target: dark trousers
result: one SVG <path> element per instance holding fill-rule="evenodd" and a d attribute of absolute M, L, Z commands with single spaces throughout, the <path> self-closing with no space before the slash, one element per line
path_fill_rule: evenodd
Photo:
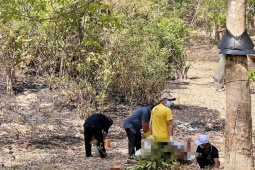
<path fill-rule="evenodd" d="M 101 157 L 107 157 L 106 152 L 103 141 L 103 135 L 102 130 L 99 129 L 87 124 L 84 124 L 84 134 L 85 146 L 86 156 L 88 157 L 92 156 L 91 151 L 91 144 L 92 136 L 94 136 L 94 140 L 95 139 L 97 140 L 97 144 L 96 144 L 97 146 Z"/>
<path fill-rule="evenodd" d="M 200 167 L 200 168 L 204 168 L 209 166 L 212 167 L 214 166 L 214 161 L 211 159 L 207 159 L 206 157 L 202 157 L 200 154 L 197 159 L 198 163 Z"/>
<path fill-rule="evenodd" d="M 133 132 L 131 129 L 127 128 L 129 129 L 125 129 L 128 137 L 128 150 L 129 156 L 134 156 L 135 152 L 135 147 L 137 151 L 138 150 L 141 148 L 141 134 L 140 130 L 139 132 Z"/>

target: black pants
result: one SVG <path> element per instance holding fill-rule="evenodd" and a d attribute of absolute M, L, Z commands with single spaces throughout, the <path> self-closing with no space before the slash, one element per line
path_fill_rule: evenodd
<path fill-rule="evenodd" d="M 97 140 L 97 144 L 96 144 L 97 146 L 101 157 L 103 158 L 107 156 L 106 153 L 106 152 L 103 141 L 103 135 L 102 130 L 99 129 L 94 127 L 87 124 L 84 124 L 84 130 L 85 146 L 86 156 L 88 157 L 92 156 L 91 151 L 91 143 L 92 137 L 93 135 L 96 140 Z"/>
<path fill-rule="evenodd" d="M 209 166 L 212 167 L 214 166 L 214 161 L 211 159 L 205 158 L 207 157 L 202 157 L 200 154 L 197 159 L 198 163 L 200 167 L 200 168 L 204 168 Z"/>
<path fill-rule="evenodd" d="M 134 133 L 131 129 L 127 128 L 129 129 L 125 129 L 128 137 L 128 150 L 129 156 L 134 156 L 135 152 L 135 147 L 137 151 L 138 150 L 141 148 L 141 133 L 140 131 L 135 133 L 135 131 Z"/>

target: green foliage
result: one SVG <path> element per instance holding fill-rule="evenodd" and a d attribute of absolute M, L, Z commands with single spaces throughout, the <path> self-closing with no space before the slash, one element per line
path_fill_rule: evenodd
<path fill-rule="evenodd" d="M 153 161 L 145 160 L 140 160 L 142 159 L 138 160 L 137 164 L 130 166 L 125 169 L 130 170 L 164 170 L 162 169 L 166 170 L 167 169 L 176 170 L 180 169 L 180 163 L 176 161 L 169 160 L 163 161 L 165 160 L 158 159 Z"/>
<path fill-rule="evenodd" d="M 176 69 L 181 69 L 184 64 L 185 59 L 184 48 L 185 37 L 188 35 L 188 30 L 186 26 L 184 21 L 178 18 L 169 18 L 163 17 L 157 25 L 158 27 L 157 33 L 160 41 L 161 47 L 165 52 L 168 59 L 169 72 L 173 74 L 175 73 Z"/>
<path fill-rule="evenodd" d="M 131 1 L 127 4 L 123 3 L 116 3 L 115 13 L 121 16 L 120 23 L 121 23 L 120 30 L 116 31 L 112 38 L 111 37 L 113 43 L 110 48 L 111 54 L 117 59 L 112 63 L 113 67 L 116 72 L 111 85 L 112 93 L 116 93 L 116 92 L 124 94 L 125 99 L 136 101 L 151 103 L 150 102 L 157 101 L 157 97 L 164 88 L 165 81 L 168 81 L 175 73 L 176 67 L 181 69 L 184 62 L 184 42 L 189 33 L 184 21 L 178 17 L 173 17 L 166 7 L 171 5 L 166 1 L 158 1 L 156 2 L 147 0 L 142 2 Z"/>
<path fill-rule="evenodd" d="M 248 77 L 250 82 L 254 82 L 255 80 L 255 71 L 253 70 L 249 70 L 248 73 Z"/>
<path fill-rule="evenodd" d="M 184 68 L 186 59 L 184 45 L 190 33 L 185 20 L 185 7 L 189 1 L 154 1 L 148 0 L 138 1 L 132 0 L 128 2 L 115 0 L 111 1 L 51 0 L 16 0 L 12 2 L 5 0 L 0 3 L 1 33 L 0 44 L 2 48 L 3 56 L 0 61 L 7 67 L 21 69 L 24 73 L 33 72 L 44 78 L 51 89 L 60 89 L 67 95 L 67 102 L 76 105 L 78 113 L 87 114 L 97 111 L 104 110 L 108 102 L 124 101 L 148 103 L 157 101 L 157 97 L 164 88 L 165 82 L 175 75 L 176 70 Z"/>
<path fill-rule="evenodd" d="M 254 9 L 255 1 L 253 0 L 247 0 L 246 15 L 247 20 L 250 25 L 247 26 L 249 27 L 254 21 L 253 22 L 254 13 Z"/>
<path fill-rule="evenodd" d="M 52 88 L 62 89 L 68 93 L 68 99 L 70 103 L 74 102 L 80 112 L 89 113 L 99 109 L 107 95 L 106 92 L 111 80 L 112 73 L 107 54 L 103 52 L 106 41 L 102 35 L 113 33 L 112 32 L 119 27 L 117 18 L 113 16 L 109 4 L 98 1 L 78 1 L 70 0 L 66 1 L 56 0 L 52 1 L 44 0 L 37 1 L 31 0 L 20 1 L 18 0 L 13 3 L 9 1 L 4 1 L 0 6 L 0 14 L 2 18 L 0 27 L 2 27 L 1 32 L 2 36 L 0 41 L 2 48 L 3 56 L 0 60 L 8 67 L 15 67 L 21 69 L 25 72 L 31 69 L 35 71 L 38 75 L 43 75 L 48 81 L 48 85 Z"/>
<path fill-rule="evenodd" d="M 208 26 L 213 26 L 219 24 L 224 24 L 226 19 L 226 5 L 225 7 L 226 1 L 222 0 L 204 0 L 203 2 L 202 0 L 197 10 L 198 19 L 201 21 L 205 21 Z"/>

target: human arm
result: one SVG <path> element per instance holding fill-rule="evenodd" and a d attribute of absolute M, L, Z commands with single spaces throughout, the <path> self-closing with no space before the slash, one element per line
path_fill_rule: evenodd
<path fill-rule="evenodd" d="M 167 122 L 169 136 L 172 137 L 173 137 L 173 125 L 172 120 L 165 121 Z"/>
<path fill-rule="evenodd" d="M 150 119 L 149 126 L 149 130 L 151 135 L 153 135 L 152 126 L 152 121 Z"/>
<path fill-rule="evenodd" d="M 103 120 L 100 120 L 104 122 L 102 123 L 103 125 L 103 130 L 102 128 L 103 134 L 103 139 L 105 139 L 108 133 L 109 128 L 112 126 L 113 122 L 111 118 L 110 117 L 106 117 L 106 115 Z"/>
<path fill-rule="evenodd" d="M 144 123 L 143 121 L 142 126 L 144 134 L 145 133 L 149 132 L 149 123 Z"/>
<path fill-rule="evenodd" d="M 142 127 L 143 131 L 146 137 L 146 138 L 150 136 L 149 121 L 150 123 L 150 111 L 151 113 L 150 107 L 146 107 L 142 108 L 142 113 L 141 111 L 142 115 L 141 119 Z"/>
<path fill-rule="evenodd" d="M 103 132 L 103 140 L 105 140 L 108 133 L 107 132 Z"/>
<path fill-rule="evenodd" d="M 145 133 L 149 132 L 149 128 L 150 116 L 150 108 L 148 107 L 144 107 L 144 109 L 143 107 L 141 111 L 142 115 L 141 120 L 143 131 Z"/>
<path fill-rule="evenodd" d="M 213 170 L 214 169 L 219 169 L 220 164 L 219 157 L 219 153 L 217 148 L 211 145 L 212 152 L 211 150 L 212 153 L 211 154 L 212 159 L 214 162 Z"/>
<path fill-rule="evenodd" d="M 150 136 L 149 123 L 142 123 L 142 126 L 144 134 L 146 138 Z"/>
<path fill-rule="evenodd" d="M 220 165 L 220 163 L 219 158 L 214 158 L 214 164 L 213 169 L 218 169 Z"/>
<path fill-rule="evenodd" d="M 166 108 L 166 121 L 168 132 L 169 137 L 170 135 L 169 141 L 173 142 L 173 123 L 172 119 L 173 121 L 172 112 L 170 108 Z"/>
<path fill-rule="evenodd" d="M 196 166 L 198 162 L 197 159 L 199 155 L 199 153 L 197 151 L 194 159 L 193 162 Z"/>
<path fill-rule="evenodd" d="M 149 140 L 153 140 L 153 135 L 152 126 L 152 122 L 150 121 L 149 126 L 149 130 L 150 131 L 146 132 L 150 134 L 150 136 L 146 138 Z"/>

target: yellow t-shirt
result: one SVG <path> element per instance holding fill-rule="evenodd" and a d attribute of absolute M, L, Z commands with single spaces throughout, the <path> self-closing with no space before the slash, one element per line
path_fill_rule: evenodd
<path fill-rule="evenodd" d="M 158 142 L 168 142 L 170 137 L 169 135 L 167 123 L 166 121 L 172 120 L 172 113 L 171 109 L 162 104 L 160 104 L 156 106 L 152 109 L 151 115 L 152 131 L 154 140 Z"/>

